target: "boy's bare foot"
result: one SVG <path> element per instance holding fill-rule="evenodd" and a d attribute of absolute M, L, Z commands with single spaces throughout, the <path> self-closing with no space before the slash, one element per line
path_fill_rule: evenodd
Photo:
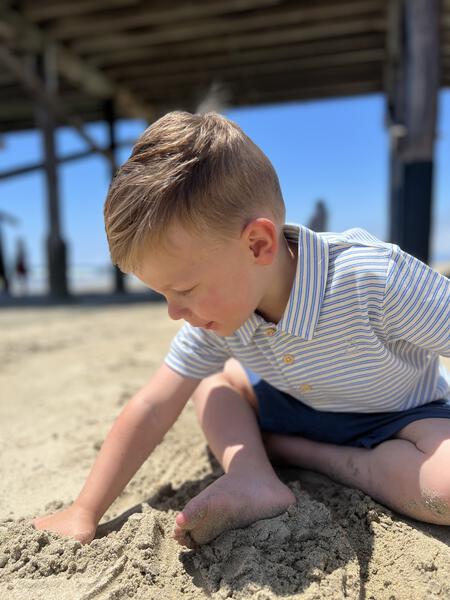
<path fill-rule="evenodd" d="M 98 521 L 93 513 L 81 506 L 75 501 L 72 505 L 65 509 L 55 513 L 35 518 L 32 523 L 35 528 L 39 530 L 43 529 L 52 531 L 60 535 L 74 538 L 84 544 L 90 543 L 94 538 Z"/>
<path fill-rule="evenodd" d="M 181 513 L 177 515 L 173 538 L 182 545 L 193 547 L 195 543 L 200 544 L 207 543 L 226 530 L 243 527 L 261 519 L 273 517 L 282 513 L 291 505 L 296 503 L 295 497 L 291 490 L 278 479 L 275 474 L 261 479 L 252 478 L 248 475 L 240 475 L 227 473 L 218 479 L 189 502 Z"/>

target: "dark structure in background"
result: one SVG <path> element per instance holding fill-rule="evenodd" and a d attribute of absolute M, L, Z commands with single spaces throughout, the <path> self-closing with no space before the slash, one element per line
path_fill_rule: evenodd
<path fill-rule="evenodd" d="M 308 228 L 314 230 L 312 231 L 321 232 L 328 231 L 328 211 L 325 202 L 322 200 L 317 200 L 315 204 L 314 212 L 307 225 Z"/>
<path fill-rule="evenodd" d="M 29 271 L 28 264 L 27 255 L 24 240 L 20 238 L 17 238 L 16 243 L 16 252 L 14 264 L 14 276 L 18 282 L 21 290 L 21 293 L 24 294 L 27 292 L 27 279 Z"/>
<path fill-rule="evenodd" d="M 4 258 L 3 243 L 1 225 L 0 226 L 0 291 L 4 293 L 9 293 L 9 280 L 8 275 L 6 270 L 6 266 Z"/>
<path fill-rule="evenodd" d="M 7 224 L 15 226 L 19 223 L 16 218 L 3 211 L 0 211 L 0 292 L 7 294 L 9 293 L 9 274 L 6 265 L 3 242 L 2 231 L 2 225 Z"/>
<path fill-rule="evenodd" d="M 391 139 L 391 239 L 423 260 L 428 261 L 437 89 L 450 85 L 450 0 L 293 0 L 174 0 L 170 2 L 139 0 L 1 0 L 0 11 L 0 133 L 40 126 L 45 142 L 45 162 L 0 172 L 0 179 L 43 168 L 47 177 L 49 217 L 48 250 L 51 294 L 63 297 L 67 292 L 65 246 L 59 223 L 57 167 L 61 161 L 54 151 L 54 134 L 57 123 L 71 124 L 87 143 L 87 150 L 64 160 L 74 160 L 98 151 L 111 163 L 111 174 L 116 169 L 114 123 L 115 117 L 139 117 L 151 122 L 161 114 L 174 108 L 195 110 L 200 106 L 239 106 L 384 92 L 387 99 L 387 123 Z M 104 119 L 110 124 L 110 142 L 107 148 L 99 148 L 86 132 L 84 123 Z M 116 289 L 123 290 L 123 279 L 116 273 Z"/>
<path fill-rule="evenodd" d="M 432 213 L 433 164 L 437 114 L 437 100 L 441 81 L 440 62 L 440 3 L 436 0 L 393 1 L 389 4 L 388 23 L 387 115 L 391 141 L 390 162 L 390 239 L 426 263 L 429 256 L 429 243 Z M 443 31 L 443 77 L 449 69 L 444 60 L 449 57 L 448 48 L 450 40 L 447 32 Z M 446 20 L 449 26 L 450 20 L 447 15 Z"/>

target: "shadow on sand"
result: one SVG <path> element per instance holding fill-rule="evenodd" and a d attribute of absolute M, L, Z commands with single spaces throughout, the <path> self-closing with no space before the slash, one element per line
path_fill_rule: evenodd
<path fill-rule="evenodd" d="M 331 525 L 336 537 L 345 543 L 341 555 L 332 550 L 333 542 L 339 545 L 338 539 L 329 541 L 329 548 L 323 545 L 321 527 L 311 526 L 309 534 L 302 541 L 299 547 L 310 544 L 311 548 L 322 548 L 323 552 L 317 554 L 317 560 L 312 550 L 302 560 L 302 573 L 296 584 L 295 593 L 299 593 L 309 587 L 319 572 L 329 575 L 336 569 L 346 569 L 346 564 L 356 557 L 359 567 L 359 600 L 366 599 L 366 583 L 370 576 L 370 565 L 374 544 L 374 535 L 370 527 L 370 519 L 375 513 L 375 518 L 385 515 L 395 521 L 400 521 L 428 536 L 450 546 L 450 528 L 418 522 L 396 514 L 376 503 L 360 491 L 340 485 L 317 473 L 288 467 L 277 467 L 277 472 L 281 480 L 296 487 L 313 502 L 313 512 L 323 504 L 331 516 Z M 234 532 L 242 532 L 239 548 L 226 533 L 211 543 L 194 550 L 180 552 L 180 559 L 187 573 L 191 576 L 193 584 L 209 595 L 212 591 L 210 574 L 215 567 L 227 571 L 231 587 L 238 590 L 248 581 L 248 577 L 241 577 L 240 573 L 245 556 L 255 564 L 264 565 L 270 554 L 284 556 L 285 549 L 298 542 L 297 538 L 305 535 L 303 522 L 301 533 L 295 531 L 296 520 L 289 519 L 282 523 L 276 517 L 275 530 L 288 525 L 288 539 L 278 543 L 276 533 L 270 547 L 264 542 L 252 541 L 245 528 Z M 188 501 L 216 480 L 222 473 L 218 464 L 210 457 L 212 472 L 201 479 L 185 482 L 176 490 L 169 484 L 162 487 L 143 503 L 159 511 L 181 511 Z M 251 573 L 251 581 L 260 589 L 267 585 L 273 593 L 281 597 L 292 594 L 281 581 L 277 570 L 263 569 Z M 112 531 L 120 530 L 131 514 L 142 512 L 142 503 L 131 508 L 112 520 L 98 527 L 96 538 L 104 537 Z M 299 565 L 282 564 L 284 559 L 280 558 L 280 569 L 294 567 L 298 574 Z M 221 547 L 232 547 L 226 560 L 222 553 Z M 327 556 L 325 569 L 323 562 L 323 554 Z M 262 527 L 267 528 L 268 519 Z"/>
<path fill-rule="evenodd" d="M 338 515 L 334 515 L 331 504 L 325 504 L 332 517 L 329 522 L 328 512 L 322 508 L 322 517 L 318 517 L 319 527 L 310 516 L 321 512 L 322 497 L 312 503 L 304 501 L 307 494 L 314 497 L 305 484 L 309 476 L 309 472 L 293 469 L 278 468 L 277 473 L 285 483 L 293 483 L 302 492 L 298 503 L 306 507 L 304 516 L 293 518 L 287 514 L 273 519 L 258 522 L 250 527 L 225 533 L 210 543 L 193 550 L 180 550 L 179 558 L 195 586 L 201 588 L 208 597 L 220 585 L 226 584 L 236 591 L 241 590 L 250 582 L 258 589 L 270 588 L 271 592 L 280 597 L 300 593 L 316 582 L 321 586 L 320 579 L 329 577 L 333 572 L 345 582 L 347 570 L 356 558 L 359 564 L 360 580 L 357 584 L 358 589 L 363 590 L 371 555 L 373 535 L 367 525 L 365 514 L 359 515 L 350 532 L 348 524 L 344 525 Z M 169 484 L 162 487 L 143 503 L 159 511 L 181 511 L 189 498 L 193 498 L 214 481 L 222 474 L 218 466 L 214 465 L 214 471 L 201 479 L 184 482 L 179 488 L 175 489 Z M 132 514 L 143 512 L 143 504 L 132 507 L 114 519 L 99 526 L 95 538 L 101 538 L 114 531 L 119 531 Z M 350 541 L 355 536 L 362 543 L 356 548 Z M 223 574 L 215 581 L 215 571 L 219 571 Z M 324 485 L 329 485 L 330 481 L 323 477 Z M 300 507 L 296 514 L 303 515 Z M 360 599 L 366 597 L 362 590 Z M 280 575 L 286 570 L 286 578 Z"/>

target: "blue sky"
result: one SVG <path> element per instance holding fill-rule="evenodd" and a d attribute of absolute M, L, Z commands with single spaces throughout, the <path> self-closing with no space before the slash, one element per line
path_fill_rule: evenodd
<path fill-rule="evenodd" d="M 236 121 L 270 158 L 278 172 L 287 208 L 287 220 L 307 224 L 317 198 L 325 199 L 329 212 L 329 231 L 339 231 L 356 226 L 363 227 L 382 239 L 388 240 L 388 139 L 384 124 L 384 99 L 380 94 L 349 99 L 287 104 L 226 111 L 227 116 Z M 93 157 L 64 165 L 60 168 L 60 186 L 62 229 L 69 248 L 69 260 L 72 265 L 104 265 L 109 259 L 102 218 L 102 208 L 109 181 L 109 168 L 104 158 Z M 25 238 L 30 264 L 37 265 L 44 263 L 44 247 L 46 228 L 46 193 L 44 179 L 40 172 L 0 181 L 0 209 L 16 216 L 20 221 L 18 228 L 3 227 L 7 256 L 11 261 L 17 236 Z M 450 90 L 440 94 L 440 114 L 436 149 L 434 222 L 432 250 L 432 260 L 450 260 Z M 41 137 L 35 130 L 1 136 L 0 169 L 41 160 Z M 61 155 L 84 149 L 84 143 L 70 128 L 61 128 L 57 138 L 58 150 Z M 118 139 L 136 138 L 145 128 L 145 123 L 137 121 L 121 121 L 118 125 Z M 106 143 L 106 127 L 102 122 L 87 127 L 99 143 Z M 130 152 L 130 147 L 119 150 L 119 163 L 125 161 Z"/>

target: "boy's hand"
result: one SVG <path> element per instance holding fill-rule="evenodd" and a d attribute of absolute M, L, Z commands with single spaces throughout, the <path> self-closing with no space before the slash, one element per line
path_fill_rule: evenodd
<path fill-rule="evenodd" d="M 91 542 L 95 535 L 97 523 L 93 514 L 77 504 L 72 504 L 70 507 L 61 511 L 34 519 L 32 523 L 36 529 L 43 529 L 50 530 L 64 536 L 69 536 L 83 544 L 87 544 Z"/>
<path fill-rule="evenodd" d="M 31 524 L 38 530 L 46 529 L 62 535 L 70 537 L 84 544 L 90 543 L 94 538 L 98 522 L 107 509 L 123 490 L 129 481 L 174 423 L 201 380 L 184 377 L 163 364 L 146 385 L 137 392 L 120 413 L 103 444 L 86 482 L 74 503 L 67 509 L 34 519 Z"/>

